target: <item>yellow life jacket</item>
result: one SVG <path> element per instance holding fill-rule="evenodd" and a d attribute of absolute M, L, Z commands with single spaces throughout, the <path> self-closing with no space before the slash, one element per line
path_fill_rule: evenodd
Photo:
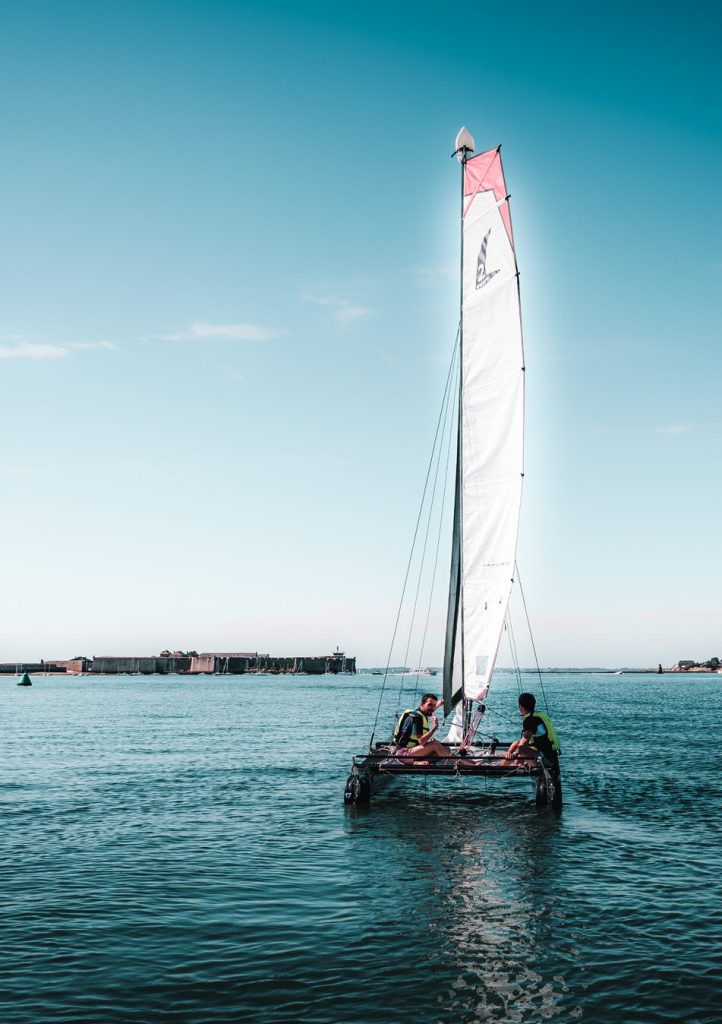
<path fill-rule="evenodd" d="M 534 716 L 540 719 L 546 728 L 548 738 L 551 744 L 553 751 L 557 754 L 561 752 L 560 742 L 555 727 L 550 718 L 545 712 L 536 710 L 533 712 L 524 716 L 524 719 Z M 530 741 L 530 746 L 534 747 L 534 737 Z"/>
<path fill-rule="evenodd" d="M 420 711 L 413 709 L 406 709 L 400 716 L 395 727 L 393 735 L 393 742 L 397 743 L 402 724 L 407 715 L 413 715 L 413 727 L 405 746 L 410 748 L 418 745 L 420 736 L 428 732 L 430 727 L 427 717 Z M 418 732 L 418 721 L 420 717 L 422 724 L 422 731 Z"/>

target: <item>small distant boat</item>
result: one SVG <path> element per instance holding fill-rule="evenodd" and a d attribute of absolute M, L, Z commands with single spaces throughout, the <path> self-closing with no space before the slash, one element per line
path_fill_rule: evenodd
<path fill-rule="evenodd" d="M 404 676 L 434 676 L 438 674 L 438 670 L 434 668 L 418 668 L 418 669 L 406 671 L 400 674 Z"/>
<path fill-rule="evenodd" d="M 21 678 L 17 684 L 19 686 L 33 686 L 32 681 L 28 673 L 24 672 Z"/>

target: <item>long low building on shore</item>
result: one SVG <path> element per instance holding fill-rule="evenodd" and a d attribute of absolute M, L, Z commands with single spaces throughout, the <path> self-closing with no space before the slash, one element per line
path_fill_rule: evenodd
<path fill-rule="evenodd" d="M 249 673 L 262 674 L 335 674 L 356 672 L 356 659 L 338 650 L 331 655 L 278 657 L 267 654 L 228 652 L 176 652 L 163 651 L 159 656 L 104 656 L 46 661 L 0 663 L 0 674 L 33 673 L 39 674 L 98 675 L 132 674 L 151 675 L 183 674 L 188 675 L 237 675 Z"/>

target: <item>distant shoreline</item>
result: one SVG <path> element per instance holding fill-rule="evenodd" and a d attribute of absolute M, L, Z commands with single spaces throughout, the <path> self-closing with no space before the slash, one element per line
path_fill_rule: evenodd
<path fill-rule="evenodd" d="M 565 667 L 525 668 L 497 667 L 495 672 L 512 673 L 518 672 L 523 675 L 565 675 L 588 674 L 623 675 L 633 675 L 646 674 L 657 675 L 661 674 L 670 675 L 704 674 L 709 675 L 719 674 L 719 669 L 702 667 L 682 668 L 676 667 L 664 668 L 660 672 L 659 668 L 635 668 L 629 667 L 615 668 L 593 667 Z M 378 673 L 379 668 L 358 668 L 359 673 L 367 674 Z M 389 669 L 387 674 L 399 674 L 400 669 Z M 441 670 L 437 670 L 437 675 L 442 676 Z M 425 676 L 426 672 L 419 674 Z"/>
<path fill-rule="evenodd" d="M 713 668 L 700 667 L 684 668 L 664 668 L 661 673 L 656 668 L 634 668 L 626 667 L 619 669 L 595 667 L 535 668 L 522 668 L 518 669 L 499 667 L 495 672 L 507 674 L 518 674 L 526 676 L 567 675 L 571 676 L 588 674 L 616 676 L 637 675 L 654 675 L 697 676 L 722 675 L 722 670 Z M 279 672 L 275 667 L 268 670 L 258 669 L 242 672 L 225 673 L 221 672 L 193 673 L 181 671 L 150 672 L 144 671 L 117 671 L 113 672 L 73 671 L 40 668 L 36 665 L 26 669 L 23 663 L 18 663 L 23 671 L 38 677 L 54 677 L 66 679 L 117 676 L 136 677 L 180 676 L 184 678 L 193 678 L 223 675 L 284 675 L 288 674 L 309 676 L 326 674 L 325 672 L 296 670 L 292 672 Z M 419 673 L 419 678 L 429 678 L 429 685 L 433 687 L 434 680 L 441 682 L 442 674 L 440 669 L 436 674 Z M 384 674 L 382 669 L 368 667 L 356 669 L 356 673 L 362 675 Z M 14 678 L 18 672 L 0 671 L 0 677 Z M 387 675 L 414 674 L 406 670 L 405 674 L 398 669 L 390 669 Z M 331 669 L 330 674 L 342 674 Z M 343 674 L 355 674 L 347 671 Z"/>

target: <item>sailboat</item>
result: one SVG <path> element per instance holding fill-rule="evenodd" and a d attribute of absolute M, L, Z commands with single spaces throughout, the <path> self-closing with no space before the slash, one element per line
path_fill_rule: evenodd
<path fill-rule="evenodd" d="M 393 744 L 370 741 L 368 753 L 354 757 L 343 798 L 347 804 L 367 803 L 377 779 L 391 775 L 457 775 L 487 777 L 530 776 L 536 780 L 536 805 L 561 807 L 561 783 L 558 768 L 539 756 L 537 763 L 518 765 L 505 761 L 501 741 L 492 736 L 487 742 L 478 738 L 505 622 L 516 571 L 516 551 L 524 470 L 524 413 L 525 371 L 518 270 L 509 199 L 499 146 L 476 155 L 474 139 L 465 127 L 457 135 L 454 154 L 461 168 L 460 313 L 458 336 L 458 406 L 456 412 L 456 465 L 452 539 L 443 674 L 444 715 L 452 718 L 446 742 L 455 756 L 426 762 L 395 758 Z"/>

